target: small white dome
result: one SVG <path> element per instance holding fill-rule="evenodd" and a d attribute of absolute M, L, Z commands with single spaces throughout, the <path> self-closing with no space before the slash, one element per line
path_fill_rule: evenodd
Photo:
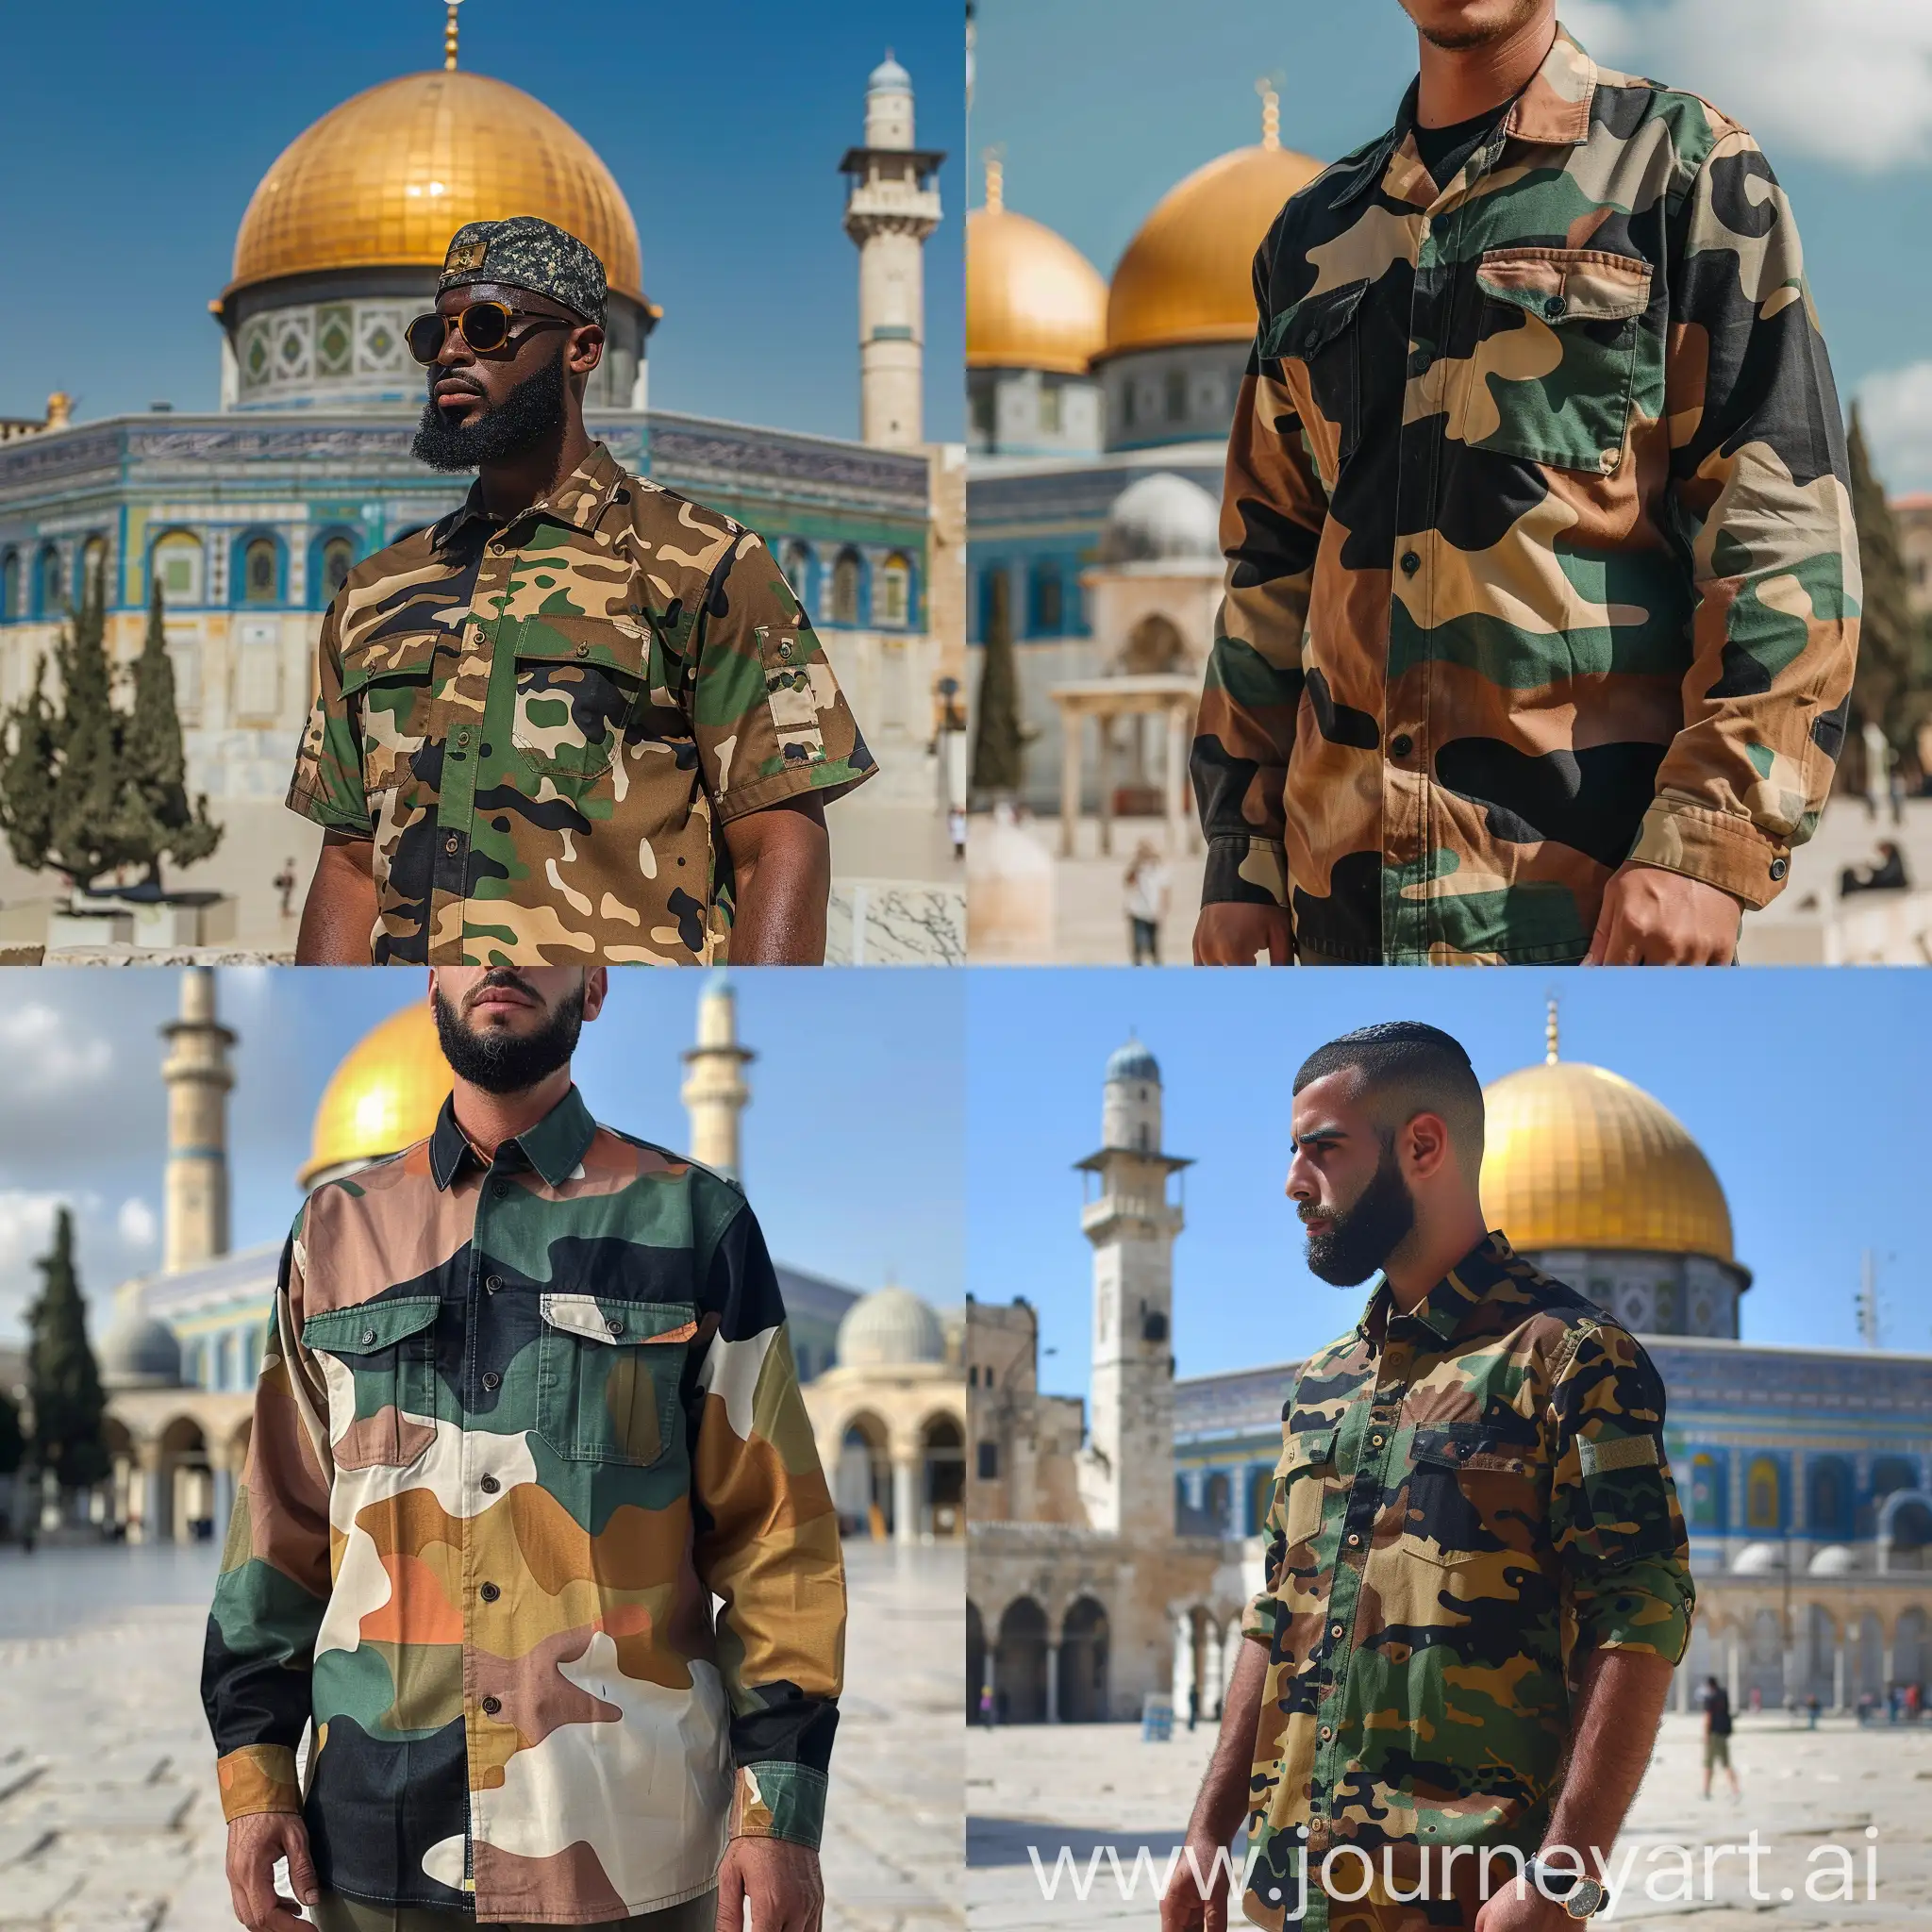
<path fill-rule="evenodd" d="M 1174 473 L 1162 471 L 1140 477 L 1120 493 L 1111 505 L 1099 544 L 1099 558 L 1105 564 L 1168 561 L 1208 562 L 1220 567 L 1222 555 L 1219 533 L 1220 509 L 1216 499 L 1198 484 Z"/>
<path fill-rule="evenodd" d="M 942 1361 L 944 1357 L 944 1327 L 934 1310 L 915 1294 L 897 1285 L 890 1284 L 858 1301 L 841 1320 L 837 1341 L 837 1355 L 840 1367 L 871 1367 Z"/>
<path fill-rule="evenodd" d="M 136 1306 L 119 1311 L 103 1336 L 98 1354 L 102 1386 L 108 1391 L 180 1387 L 182 1383 L 182 1362 L 179 1342 L 165 1324 L 142 1312 Z"/>
<path fill-rule="evenodd" d="M 1813 1553 L 1807 1567 L 1808 1574 L 1823 1576 L 1838 1576 L 1855 1574 L 1858 1567 L 1855 1552 L 1848 1546 L 1841 1544 L 1829 1544 Z"/>
<path fill-rule="evenodd" d="M 1742 1575 L 1760 1575 L 1781 1573 L 1785 1566 L 1785 1554 L 1780 1545 L 1767 1541 L 1755 1541 L 1745 1545 L 1738 1554 L 1731 1566 L 1732 1574 Z"/>
<path fill-rule="evenodd" d="M 910 90 L 911 78 L 908 72 L 889 50 L 884 60 L 869 75 L 868 92 L 907 92 Z"/>

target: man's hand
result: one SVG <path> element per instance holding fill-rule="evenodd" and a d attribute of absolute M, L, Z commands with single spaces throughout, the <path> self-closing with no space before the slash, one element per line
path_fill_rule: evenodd
<path fill-rule="evenodd" d="M 1743 908 L 1730 893 L 1690 876 L 1638 862 L 1623 865 L 1607 882 L 1592 941 L 1584 964 L 1725 965 L 1734 962 Z"/>
<path fill-rule="evenodd" d="M 1226 1932 L 1229 1907 L 1229 1865 L 1222 1855 L 1227 1849 L 1197 1826 L 1191 1827 L 1160 1907 L 1160 1932 Z M 1206 1895 L 1195 1882 L 1196 1872 L 1208 1880 Z"/>
<path fill-rule="evenodd" d="M 1292 955 L 1289 914 L 1283 907 L 1245 902 L 1218 902 L 1202 906 L 1193 936 L 1193 956 L 1196 965 L 1254 965 L 1258 955 L 1265 953 L 1271 965 L 1288 965 Z"/>
<path fill-rule="evenodd" d="M 808 792 L 726 822 L 723 835 L 732 861 L 735 883 L 735 910 L 729 948 L 731 964 L 824 964 L 831 870 L 830 851 L 823 801 Z"/>
<path fill-rule="evenodd" d="M 304 1822 L 300 1814 L 277 1812 L 247 1815 L 229 1822 L 225 1869 L 236 1918 L 251 1932 L 311 1932 L 306 1922 L 278 1895 L 274 1882 L 276 1860 L 287 1857 L 291 1889 L 303 1905 L 315 1906 L 320 1894 Z"/>
<path fill-rule="evenodd" d="M 1574 1924 L 1559 1904 L 1546 1897 L 1529 1881 L 1511 1878 L 1500 1886 L 1480 1907 L 1474 1924 L 1474 1932 L 1565 1932 Z"/>
<path fill-rule="evenodd" d="M 743 1932 L 743 1907 L 750 1905 L 751 1932 L 819 1932 L 824 1906 L 824 1890 L 818 1852 L 785 1840 L 767 1838 L 737 1838 L 730 1841 L 719 1872 L 716 1932 Z"/>

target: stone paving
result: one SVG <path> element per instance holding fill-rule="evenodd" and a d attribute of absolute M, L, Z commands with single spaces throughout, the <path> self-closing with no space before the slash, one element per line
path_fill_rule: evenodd
<path fill-rule="evenodd" d="M 225 1837 L 197 1691 L 202 1629 L 218 1554 L 213 1549 L 43 1549 L 31 1558 L 0 1547 L 0 1932 L 230 1932 L 234 1925 L 223 1867 Z M 962 1923 L 962 1720 L 957 1688 L 963 1645 L 963 1564 L 957 1549 L 896 1549 L 847 1546 L 852 1607 L 847 1672 L 823 1860 L 828 1899 L 825 1932 L 955 1932 Z"/>
<path fill-rule="evenodd" d="M 1609 1915 L 1620 1925 L 1739 1932 L 1747 1924 L 1785 1932 L 1840 1926 L 1918 1928 L 1932 1925 L 1932 1724 L 1859 1729 L 1850 1719 L 1825 1719 L 1814 1734 L 1775 1716 L 1740 1716 L 1732 1749 L 1743 1797 L 1734 1804 L 1719 1780 L 1713 1800 L 1701 1799 L 1701 1720 L 1668 1715 L 1656 1754 L 1611 1862 L 1613 1877 L 1631 1857 L 1625 1891 Z M 1153 1932 L 1157 1910 L 1145 1867 L 1135 1895 L 1124 1898 L 1110 1857 L 1126 1878 L 1143 1843 L 1161 1870 L 1178 1844 L 1214 1740 L 1210 1725 L 1164 1745 L 1142 1744 L 1133 1726 L 1084 1725 L 969 1731 L 967 1912 L 971 1932 L 1057 1932 L 1133 1924 Z M 1828 1892 L 1836 1856 L 1807 1863 L 1807 1855 L 1829 1844 L 1849 1853 L 1856 1896 L 1816 1903 L 1806 1895 L 1807 1879 Z M 1756 1900 L 1743 1857 L 1714 1858 L 1709 1897 L 1705 1896 L 1706 1847 L 1745 1843 L 1755 1828 L 1761 1848 Z M 1692 1898 L 1677 1901 L 1676 1862 L 1654 1855 L 1668 1844 L 1690 1848 Z M 1046 1900 L 1027 1851 L 1035 1846 L 1050 1881 L 1063 1844 L 1072 1855 L 1054 1898 Z M 1867 1897 L 1868 1828 L 1877 1828 L 1875 1896 Z M 1097 1874 L 1083 1903 L 1076 1895 L 1094 1859 Z"/>

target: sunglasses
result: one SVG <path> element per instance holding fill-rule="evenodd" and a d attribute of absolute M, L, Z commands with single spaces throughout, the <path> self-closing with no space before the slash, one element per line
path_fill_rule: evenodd
<path fill-rule="evenodd" d="M 435 310 L 416 317 L 404 333 L 410 354 L 421 366 L 435 364 L 453 329 L 458 331 L 473 353 L 491 354 L 511 346 L 510 325 L 513 319 L 524 319 L 537 325 L 577 326 L 570 318 L 514 309 L 502 302 L 485 300 L 469 304 L 453 315 Z M 535 330 L 533 326 L 517 339 L 516 347 Z"/>

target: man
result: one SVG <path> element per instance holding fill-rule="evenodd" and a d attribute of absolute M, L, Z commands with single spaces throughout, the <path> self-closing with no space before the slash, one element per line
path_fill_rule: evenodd
<path fill-rule="evenodd" d="M 415 454 L 439 470 L 479 472 L 461 508 L 356 566 L 324 618 L 316 693 L 288 801 L 325 833 L 297 942 L 300 963 L 691 963 L 731 958 L 739 963 L 822 961 L 830 861 L 823 808 L 875 770 L 811 626 L 762 542 L 735 521 L 624 471 L 584 426 L 583 392 L 604 349 L 605 270 L 590 248 L 546 221 L 518 217 L 463 226 L 450 243 L 434 312 L 411 324 L 408 341 L 430 377 Z"/>
<path fill-rule="evenodd" d="M 1290 1194 L 1307 1229 L 1309 1270 L 1342 1287 L 1383 1270 L 1359 1324 L 1304 1365 L 1284 1412 L 1284 1442 L 1266 1524 L 1266 1587 L 1250 1607 L 1216 1746 L 1186 1841 L 1205 1879 L 1248 1812 L 1247 1920 L 1278 1932 L 1305 1905 L 1307 1930 L 1477 1925 L 1479 1932 L 1549 1932 L 1601 1904 L 1601 1869 L 1647 1763 L 1673 1672 L 1687 1644 L 1693 1600 L 1685 1528 L 1661 1448 L 1663 1386 L 1643 1350 L 1597 1307 L 1513 1255 L 1502 1234 L 1486 1232 L 1476 1191 L 1484 1139 L 1482 1092 L 1461 1046 L 1433 1026 L 1395 1022 L 1353 1032 L 1315 1052 L 1295 1077 Z M 1225 1869 L 1203 1895 L 1183 1869 L 1162 1906 L 1163 1932 L 1226 1924 Z M 1516 1880 L 1523 1856 L 1534 1855 L 1530 1884 Z"/>
<path fill-rule="evenodd" d="M 817 1855 L 841 1670 L 844 1597 L 836 1520 L 797 1384 L 777 1284 L 755 1217 L 733 1184 L 591 1120 L 570 1076 L 578 1028 L 605 1001 L 604 969 L 441 968 L 428 992 L 455 1085 L 429 1141 L 313 1192 L 285 1247 L 248 1455 L 208 1626 L 202 1691 L 217 1746 L 235 1912 L 251 1932 L 293 1932 L 299 1922 L 275 1892 L 277 1857 L 325 1932 L 434 1932 L 467 1923 L 617 1925 L 664 1932 L 740 1932 L 747 1900 L 754 1932 L 817 1932 L 823 1897 Z M 296 1745 L 313 1723 L 306 1776 L 297 1784 Z"/>
<path fill-rule="evenodd" d="M 1842 423 L 1789 205 L 1752 137 L 1696 96 L 1600 69 L 1555 20 L 1554 0 L 1402 0 L 1419 33 L 1420 70 L 1391 131 L 1331 167 L 1288 203 L 1255 259 L 1259 327 L 1230 439 L 1223 515 L 1227 592 L 1209 661 L 1191 767 L 1209 848 L 1195 954 L 1204 961 L 1722 963 L 1733 959 L 1742 909 L 1773 899 L 1824 804 L 1843 733 L 1856 651 L 1859 588 Z"/>
<path fill-rule="evenodd" d="M 1703 1798 L 1709 1800 L 1714 1768 L 1721 1766 L 1724 1770 L 1734 1800 L 1740 1797 L 1740 1788 L 1730 1756 L 1730 1739 L 1734 1730 L 1728 1693 L 1714 1674 L 1707 1677 L 1701 1699 L 1704 1716 Z"/>

